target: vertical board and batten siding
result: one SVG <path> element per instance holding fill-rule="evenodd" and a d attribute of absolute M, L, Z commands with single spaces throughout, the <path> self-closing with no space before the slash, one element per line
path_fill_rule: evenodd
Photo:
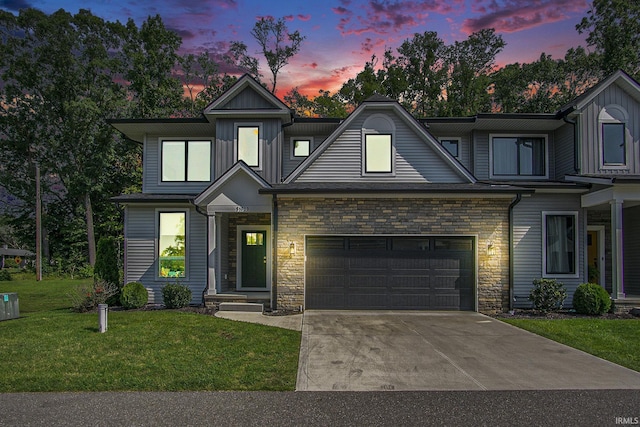
<path fill-rule="evenodd" d="M 640 221 L 637 219 L 640 214 L 640 206 L 624 209 L 623 215 L 624 239 L 624 290 L 627 296 L 640 296 L 640 262 L 637 261 L 640 260 Z"/>
<path fill-rule="evenodd" d="M 629 174 L 640 174 L 640 119 L 640 105 L 622 89 L 617 84 L 612 84 L 601 92 L 592 102 L 583 109 L 579 118 L 581 129 L 581 164 L 581 174 L 604 174 L 608 175 Z M 599 114 L 604 107 L 615 104 L 623 107 L 628 114 L 629 120 L 627 124 L 627 142 L 630 146 L 627 150 L 627 169 L 602 169 L 600 163 L 601 155 Z"/>
<path fill-rule="evenodd" d="M 198 194 L 210 185 L 211 181 L 203 182 L 161 182 L 161 153 L 160 142 L 163 137 L 158 135 L 152 136 L 147 135 L 144 145 L 143 166 L 143 182 L 142 193 L 167 194 Z M 185 140 L 189 139 L 198 140 L 211 140 L 211 152 L 212 158 L 210 164 L 212 178 L 216 172 L 217 173 L 214 162 L 216 149 L 215 139 L 213 135 L 207 138 L 199 137 L 189 138 L 188 136 L 174 137 L 167 137 L 166 140 Z"/>
<path fill-rule="evenodd" d="M 543 277 L 543 226 L 542 212 L 565 211 L 578 212 L 578 277 L 574 278 L 558 277 L 558 281 L 564 284 L 569 294 L 564 306 L 571 306 L 573 293 L 578 285 L 584 282 L 584 252 L 586 231 L 585 212 L 580 206 L 580 195 L 568 194 L 537 194 L 530 197 L 526 197 L 514 207 L 513 226 L 513 293 L 516 298 L 515 307 L 530 307 L 531 303 L 527 299 L 532 287 L 532 281 Z"/>
<path fill-rule="evenodd" d="M 251 87 L 247 87 L 230 100 L 230 101 L 218 109 L 225 110 L 261 110 L 267 109 L 276 110 L 277 108 L 270 102 L 260 95 Z"/>
<path fill-rule="evenodd" d="M 536 135 L 547 136 L 546 157 L 546 161 L 548 162 L 547 169 L 549 173 L 549 179 L 555 179 L 555 165 L 554 134 L 543 131 L 536 130 L 532 131 L 519 131 L 515 132 L 507 131 L 478 131 L 474 132 L 473 145 L 472 149 L 474 154 L 473 167 L 474 174 L 478 180 L 489 180 L 491 175 L 490 146 L 489 135 Z M 546 179 L 543 177 L 525 177 L 521 179 Z M 514 180 L 510 177 L 505 180 Z M 492 179 L 500 179 L 499 177 Z"/>
<path fill-rule="evenodd" d="M 575 158 L 574 151 L 574 127 L 570 124 L 565 124 L 555 131 L 553 141 L 554 139 L 555 174 L 555 180 L 563 180 L 565 175 L 571 174 L 575 174 L 574 163 Z"/>
<path fill-rule="evenodd" d="M 262 133 L 260 137 L 262 145 L 262 168 L 256 172 L 270 183 L 276 183 L 281 180 L 280 171 L 280 155 L 279 143 L 281 136 L 281 119 L 250 120 L 246 119 L 218 119 L 216 129 L 216 147 L 215 178 L 216 180 L 235 164 L 235 126 L 244 124 L 249 125 L 261 124 L 262 128 Z"/>
<path fill-rule="evenodd" d="M 370 114 L 364 113 L 357 117 L 343 133 L 334 140 L 331 144 L 295 181 L 300 182 L 388 182 L 392 181 L 413 182 L 436 182 L 457 183 L 465 181 L 429 144 L 393 112 L 388 112 L 388 116 L 394 123 L 396 128 L 394 136 L 395 156 L 395 176 L 362 176 L 362 131 L 364 122 Z M 372 114 L 379 114 L 378 110 Z"/>
<path fill-rule="evenodd" d="M 125 238 L 126 242 L 126 270 L 125 283 L 137 281 L 143 284 L 149 291 L 149 303 L 162 303 L 161 288 L 168 283 L 174 283 L 178 281 L 192 290 L 192 304 L 202 304 L 202 295 L 207 283 L 207 220 L 188 205 L 173 205 L 169 206 L 129 205 L 126 210 Z M 156 243 L 158 231 L 157 215 L 158 209 L 167 211 L 184 209 L 188 210 L 187 253 L 187 277 L 178 279 L 157 279 L 157 268 Z"/>

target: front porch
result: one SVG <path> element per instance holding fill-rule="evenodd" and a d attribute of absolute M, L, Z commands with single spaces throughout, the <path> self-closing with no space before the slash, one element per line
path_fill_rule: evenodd
<path fill-rule="evenodd" d="M 627 312 L 632 308 L 640 306 L 640 235 L 640 186 L 635 179 L 609 178 L 610 185 L 582 196 L 582 206 L 587 212 L 588 249 L 585 251 L 589 280 L 603 285 L 611 295 L 617 312 Z M 602 178 L 597 178 L 597 184 L 602 184 Z"/>

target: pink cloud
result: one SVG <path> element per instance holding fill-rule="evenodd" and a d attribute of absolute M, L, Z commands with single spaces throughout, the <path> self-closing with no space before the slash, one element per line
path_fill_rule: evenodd
<path fill-rule="evenodd" d="M 307 15 L 298 14 L 297 17 L 300 21 L 309 21 L 311 19 L 311 15 L 307 14 Z"/>
<path fill-rule="evenodd" d="M 567 13 L 571 12 L 584 11 L 587 6 L 586 0 L 509 0 L 499 3 L 495 0 L 491 0 L 486 3 L 478 3 L 473 7 L 473 11 L 483 15 L 479 17 L 467 19 L 463 22 L 462 31 L 468 34 L 487 28 L 493 28 L 499 33 L 509 33 L 516 32 L 546 24 L 561 21 L 568 19 Z"/>

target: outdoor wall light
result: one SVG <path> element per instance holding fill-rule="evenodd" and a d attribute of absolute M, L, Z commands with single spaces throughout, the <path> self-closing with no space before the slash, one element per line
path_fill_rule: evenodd
<path fill-rule="evenodd" d="M 489 241 L 487 247 L 487 255 L 489 256 L 493 256 L 495 253 L 495 249 L 494 245 L 492 241 Z"/>
<path fill-rule="evenodd" d="M 295 242 L 291 241 L 289 245 L 289 255 L 292 256 L 296 254 L 296 246 Z"/>

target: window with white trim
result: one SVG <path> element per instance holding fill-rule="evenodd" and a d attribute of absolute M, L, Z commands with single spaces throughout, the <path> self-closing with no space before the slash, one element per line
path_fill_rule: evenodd
<path fill-rule="evenodd" d="M 186 277 L 186 211 L 177 211 L 167 212 L 159 211 L 158 216 L 158 277 L 163 278 L 181 278 Z"/>
<path fill-rule="evenodd" d="M 545 136 L 521 136 L 499 135 L 490 135 L 490 141 L 491 163 L 492 167 L 491 176 L 500 179 L 508 178 L 541 177 L 547 177 L 546 157 L 547 145 Z"/>
<path fill-rule="evenodd" d="M 185 140 L 175 140 L 162 140 L 161 143 L 162 182 L 206 182 L 211 180 L 211 141 Z"/>
<path fill-rule="evenodd" d="M 395 131 L 395 124 L 392 118 L 385 114 L 376 113 L 368 117 L 363 123 L 362 130 L 361 166 L 363 176 L 393 176 L 395 173 L 395 143 L 394 139 Z"/>
<path fill-rule="evenodd" d="M 365 136 L 365 173 L 390 173 L 393 171 L 392 166 L 392 140 L 391 135 L 367 134 Z"/>
<path fill-rule="evenodd" d="M 236 125 L 236 143 L 235 145 L 236 161 L 244 161 L 248 166 L 258 168 L 261 166 L 260 143 L 260 127 L 252 125 Z"/>
<path fill-rule="evenodd" d="M 608 105 L 601 110 L 599 115 L 601 160 L 602 167 L 626 167 L 627 162 L 626 157 L 627 146 L 626 139 L 626 124 L 628 121 L 628 115 L 625 109 L 618 105 Z"/>
<path fill-rule="evenodd" d="M 543 277 L 560 276 L 575 276 L 579 273 L 577 267 L 578 261 L 578 216 L 577 212 L 543 212 Z"/>

